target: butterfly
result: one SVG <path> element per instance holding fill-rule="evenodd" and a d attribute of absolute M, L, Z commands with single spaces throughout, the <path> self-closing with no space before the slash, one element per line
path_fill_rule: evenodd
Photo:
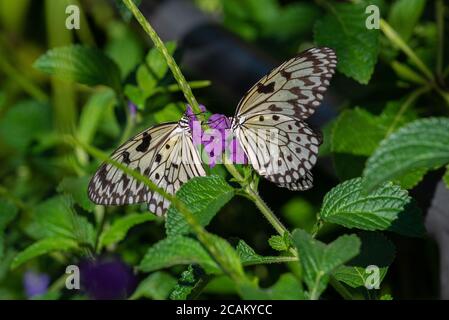
<path fill-rule="evenodd" d="M 198 152 L 193 143 L 189 121 L 189 116 L 184 115 L 179 122 L 164 123 L 148 129 L 138 134 L 118 148 L 111 156 L 111 158 L 148 177 L 158 186 L 171 194 L 175 194 L 181 185 L 194 177 L 206 175 Z M 145 185 L 130 177 L 111 164 L 103 163 L 91 180 L 88 187 L 88 196 L 95 204 L 110 205 L 116 205 L 133 204 L 146 202 L 150 211 L 160 216 L 165 214 L 171 202 L 156 192 L 148 189 Z"/>
<path fill-rule="evenodd" d="M 335 71 L 337 60 L 335 52 L 331 48 L 324 47 L 310 49 L 285 62 L 258 81 L 239 102 L 231 127 L 233 132 L 253 167 L 260 175 L 279 186 L 294 190 L 307 190 L 313 186 L 313 177 L 310 171 L 317 160 L 318 148 L 322 141 L 321 135 L 313 132 L 304 120 L 311 116 L 319 105 Z M 272 136 L 266 132 L 271 131 Z"/>
<path fill-rule="evenodd" d="M 312 175 L 310 171 L 316 161 L 321 138 L 310 129 L 304 120 L 310 116 L 320 104 L 336 66 L 336 55 L 331 48 L 312 48 L 285 62 L 264 77 L 252 87 L 239 103 L 231 124 L 231 129 L 254 169 L 262 176 L 280 186 L 293 190 L 306 190 L 312 186 Z M 186 182 L 194 177 L 206 175 L 199 153 L 193 142 L 189 116 L 185 114 L 179 122 L 161 124 L 141 132 L 118 148 L 110 157 L 150 178 L 157 185 L 173 195 Z M 170 205 L 169 201 L 110 164 L 103 163 L 91 180 L 88 187 L 88 196 L 94 203 L 106 205 L 121 205 L 147 202 L 149 210 L 159 215 L 164 215 Z M 261 134 L 267 130 L 275 131 L 277 139 Z M 273 144 L 277 152 L 271 152 Z"/>

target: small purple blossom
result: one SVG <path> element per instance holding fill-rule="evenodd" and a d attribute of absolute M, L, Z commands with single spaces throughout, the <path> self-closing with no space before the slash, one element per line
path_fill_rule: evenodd
<path fill-rule="evenodd" d="M 130 101 L 128 101 L 128 108 L 131 119 L 135 119 L 137 112 L 137 106 L 133 103 Z"/>
<path fill-rule="evenodd" d="M 50 282 L 50 278 L 48 274 L 43 273 L 39 273 L 32 271 L 26 271 L 23 278 L 23 284 L 26 296 L 29 298 L 44 294 L 46 293 Z"/>
<path fill-rule="evenodd" d="M 81 283 L 84 290 L 90 298 L 98 300 L 125 299 L 130 296 L 137 286 L 137 279 L 131 268 L 120 259 L 116 257 L 102 257 L 95 260 L 88 260 L 81 263 L 80 268 Z"/>
<path fill-rule="evenodd" d="M 233 119 L 221 114 L 212 114 L 208 119 L 207 124 L 210 129 L 204 131 L 199 121 L 189 105 L 187 107 L 186 114 L 189 118 L 189 125 L 192 132 L 193 142 L 195 146 L 203 145 L 204 151 L 207 154 L 209 165 L 212 169 L 217 163 L 221 163 L 221 158 L 224 153 L 228 155 L 229 159 L 234 163 L 248 163 L 246 156 L 240 146 L 235 137 L 230 136 L 230 131 L 232 120 Z M 200 105 L 201 112 L 206 112 L 205 106 Z"/>

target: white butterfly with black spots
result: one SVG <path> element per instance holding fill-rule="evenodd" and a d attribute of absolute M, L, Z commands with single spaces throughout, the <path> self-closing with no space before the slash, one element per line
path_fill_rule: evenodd
<path fill-rule="evenodd" d="M 112 159 L 118 161 L 132 169 L 136 170 L 151 179 L 155 184 L 171 194 L 175 194 L 182 184 L 195 177 L 207 175 L 202 165 L 199 154 L 193 143 L 188 116 L 184 115 L 179 122 L 161 124 L 148 129 L 138 134 L 120 147 L 111 155 Z M 133 204 L 147 202 L 149 210 L 158 215 L 164 215 L 170 205 L 169 201 L 156 192 L 149 190 L 145 185 L 130 177 L 111 164 L 103 163 L 89 183 L 88 196 L 95 204 L 110 205 L 116 205 Z"/>
<path fill-rule="evenodd" d="M 324 94 L 335 71 L 337 60 L 336 54 L 332 49 L 324 47 L 310 49 L 287 61 L 259 80 L 239 102 L 232 124 L 232 130 L 253 167 L 260 175 L 282 187 L 292 190 L 306 190 L 312 187 L 313 181 L 311 170 L 317 160 L 318 148 L 322 141 L 321 135 L 313 132 L 304 121 L 313 114 L 315 110 L 321 103 Z M 271 129 L 271 134 L 265 133 Z"/>
<path fill-rule="evenodd" d="M 260 175 L 282 187 L 294 190 L 306 190 L 312 186 L 312 175 L 310 171 L 317 159 L 318 147 L 321 143 L 321 137 L 313 132 L 304 121 L 311 115 L 320 104 L 336 66 L 336 55 L 331 48 L 312 48 L 285 62 L 273 70 L 252 87 L 239 103 L 231 127 L 233 132 L 251 164 Z M 155 184 L 171 194 L 175 194 L 181 185 L 194 177 L 206 175 L 199 153 L 193 143 L 188 116 L 184 115 L 179 122 L 167 123 L 150 128 L 137 135 L 121 146 L 112 154 L 112 158 L 150 178 Z M 169 207 L 170 202 L 112 165 L 105 163 L 98 170 L 90 182 L 88 189 L 89 198 L 97 204 L 110 205 L 120 205 L 147 202 L 150 210 L 158 215 L 164 215 Z M 264 129 L 275 129 L 277 140 L 263 134 Z M 274 153 L 269 152 L 274 144 L 276 149 Z"/>

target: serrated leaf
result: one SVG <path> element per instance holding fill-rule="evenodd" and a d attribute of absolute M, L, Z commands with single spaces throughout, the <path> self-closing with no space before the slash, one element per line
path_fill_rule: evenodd
<path fill-rule="evenodd" d="M 221 208 L 225 204 L 234 196 L 234 189 L 222 178 L 218 176 L 208 176 L 206 177 L 198 177 L 194 178 L 182 186 L 178 191 L 176 195 L 190 210 L 195 216 L 198 222 L 203 226 L 207 225 Z M 173 236 L 190 232 L 190 228 L 182 215 L 174 206 L 170 206 L 167 214 L 166 225 L 167 236 Z"/>
<path fill-rule="evenodd" d="M 389 12 L 388 21 L 392 28 L 400 35 L 403 40 L 407 42 L 412 35 L 414 28 L 418 22 L 424 10 L 426 4 L 426 0 L 396 0 L 392 6 Z"/>
<path fill-rule="evenodd" d="M 95 205 L 88 197 L 86 191 L 90 180 L 90 176 L 83 176 L 79 177 L 67 177 L 62 180 L 57 189 L 60 192 L 66 193 L 72 196 L 75 202 L 82 207 L 85 211 L 93 212 Z"/>
<path fill-rule="evenodd" d="M 367 16 L 365 12 L 367 5 L 364 1 L 356 3 L 327 3 L 329 8 L 329 13 L 315 24 L 314 35 L 315 42 L 319 45 L 328 46 L 336 50 L 338 61 L 337 67 L 339 71 L 348 76 L 363 84 L 368 83 L 374 70 L 377 59 L 379 48 L 379 30 L 375 29 L 370 30 L 365 27 Z"/>
<path fill-rule="evenodd" d="M 370 193 L 366 194 L 362 192 L 362 178 L 356 178 L 342 183 L 333 188 L 325 195 L 319 217 L 324 221 L 341 225 L 350 228 L 356 228 L 369 231 L 380 230 L 391 230 L 408 235 L 410 231 L 410 223 L 406 217 L 411 211 L 412 200 L 406 191 L 390 182 L 384 184 Z M 414 224 L 421 225 L 419 221 L 414 220 Z"/>
<path fill-rule="evenodd" d="M 204 282 L 206 275 L 203 270 L 199 267 L 195 265 L 190 265 L 186 270 L 182 272 L 181 276 L 173 290 L 170 294 L 170 300 L 187 300 L 192 293 L 195 289 L 202 286 Z"/>
<path fill-rule="evenodd" d="M 373 189 L 384 181 L 392 180 L 401 176 L 412 170 L 421 169 L 434 169 L 449 163 L 449 118 L 428 118 L 414 121 L 404 126 L 394 133 L 383 140 L 372 156 L 368 159 L 364 173 L 364 190 L 369 191 Z"/>
<path fill-rule="evenodd" d="M 355 155 L 369 156 L 374 151 L 378 144 L 385 136 L 385 129 L 379 125 L 378 119 L 370 113 L 363 109 L 359 108 L 354 108 L 356 109 L 344 111 L 336 120 L 332 131 L 332 142 L 331 149 L 333 152 L 348 153 Z"/>
<path fill-rule="evenodd" d="M 291 258 L 291 261 L 296 261 L 295 257 L 289 257 L 267 256 L 262 256 L 256 253 L 244 240 L 240 240 L 236 248 L 237 253 L 240 258 L 241 263 L 246 266 L 250 265 L 259 264 L 266 264 L 284 262 L 286 258 Z"/>
<path fill-rule="evenodd" d="M 155 219 L 154 215 L 148 213 L 140 214 L 134 213 L 136 214 L 130 214 L 124 217 L 115 220 L 113 224 L 101 234 L 100 239 L 100 246 L 105 246 L 117 243 L 124 239 L 129 229 L 136 225 L 146 222 L 151 221 Z"/>
<path fill-rule="evenodd" d="M 37 241 L 15 256 L 11 264 L 11 269 L 14 269 L 31 259 L 45 254 L 50 252 L 57 251 L 65 251 L 78 248 L 76 241 L 67 238 L 57 237 L 50 237 Z"/>
<path fill-rule="evenodd" d="M 276 236 L 271 236 L 268 241 L 269 245 L 275 250 L 280 251 L 284 251 L 288 249 L 288 247 L 284 240 L 284 238 L 278 235 L 274 235 Z"/>
<path fill-rule="evenodd" d="M 95 241 L 95 233 L 92 224 L 84 217 L 77 215 L 71 207 L 71 202 L 69 198 L 65 196 L 58 196 L 49 199 L 39 204 L 34 208 L 31 222 L 26 228 L 27 234 L 36 239 L 41 239 L 49 237 L 54 237 L 72 239 L 85 244 L 89 244 L 93 246 Z"/>
<path fill-rule="evenodd" d="M 394 246 L 386 237 L 379 233 L 371 233 L 365 232 L 359 235 L 362 242 L 360 254 L 353 259 L 348 264 L 338 267 L 333 274 L 336 279 L 354 288 L 365 286 L 367 282 L 367 278 L 372 274 L 367 268 L 369 266 L 375 266 L 379 268 L 379 286 L 386 274 L 389 266 L 393 261 L 395 254 L 395 250 Z"/>
<path fill-rule="evenodd" d="M 162 300 L 167 298 L 175 285 L 178 283 L 175 278 L 169 274 L 165 272 L 155 272 L 150 275 L 142 281 L 139 284 L 135 291 L 130 298 L 132 300 L 143 298 L 153 299 L 158 300 Z"/>
<path fill-rule="evenodd" d="M 175 236 L 169 237 L 158 242 L 149 249 L 140 263 L 139 268 L 141 271 L 148 272 L 177 265 L 190 264 L 199 264 L 208 272 L 219 272 L 220 268 L 200 243 L 193 239 L 185 236 L 177 235 Z"/>
<path fill-rule="evenodd" d="M 386 105 L 381 114 L 376 116 L 365 110 L 359 107 L 343 111 L 333 125 L 332 134 L 331 151 L 336 152 L 345 153 L 362 156 L 369 156 L 375 151 L 382 139 L 389 135 L 402 125 L 416 119 L 416 113 L 408 106 L 407 110 L 403 109 L 406 102 L 400 101 L 389 101 Z"/>
<path fill-rule="evenodd" d="M 91 86 L 100 85 L 105 85 L 110 87 L 119 92 L 121 89 L 121 79 L 120 70 L 113 60 L 98 49 L 77 45 L 55 48 L 48 51 L 37 59 L 34 64 L 34 67 L 53 76 L 74 81 L 83 84 Z"/>
<path fill-rule="evenodd" d="M 241 297 L 246 300 L 300 300 L 305 298 L 300 284 L 296 278 L 290 273 L 286 273 L 281 275 L 278 281 L 272 286 L 268 288 L 259 288 L 258 286 L 250 285 L 244 285 L 240 286 L 239 291 Z"/>
<path fill-rule="evenodd" d="M 300 261 L 304 274 L 304 280 L 308 288 L 309 299 L 318 299 L 321 294 L 325 289 L 328 283 L 330 275 L 334 270 L 354 257 L 360 252 L 360 239 L 355 235 L 344 235 L 327 245 L 315 239 L 308 233 L 299 229 L 295 229 L 292 235 L 293 241 L 298 250 Z"/>

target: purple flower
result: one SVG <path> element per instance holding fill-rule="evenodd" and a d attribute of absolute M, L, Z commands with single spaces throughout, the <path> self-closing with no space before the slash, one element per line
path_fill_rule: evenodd
<path fill-rule="evenodd" d="M 137 283 L 137 279 L 131 268 L 120 259 L 116 257 L 103 258 L 85 261 L 80 264 L 80 274 L 82 287 L 90 298 L 98 300 L 125 299 L 135 290 Z"/>
<path fill-rule="evenodd" d="M 228 154 L 230 159 L 234 163 L 248 163 L 246 156 L 240 146 L 235 137 L 229 135 L 231 124 L 231 118 L 221 114 L 212 114 L 209 118 L 207 122 L 210 129 L 204 131 L 201 126 L 201 124 L 197 119 L 190 106 L 187 106 L 186 114 L 189 118 L 189 125 L 192 131 L 193 142 L 195 146 L 203 145 L 204 149 L 204 152 L 206 152 L 210 167 L 213 168 L 216 164 L 221 162 L 221 158 L 224 153 Z M 200 105 L 201 111 L 206 113 L 206 108 L 202 105 Z"/>
<path fill-rule="evenodd" d="M 48 274 L 43 273 L 39 273 L 32 271 L 26 271 L 23 278 L 23 284 L 25 291 L 26 296 L 29 298 L 36 296 L 41 295 L 46 293 L 50 282 L 50 278 Z"/>
<path fill-rule="evenodd" d="M 130 101 L 128 101 L 128 108 L 131 119 L 133 119 L 134 120 L 136 116 L 137 112 L 137 106 L 133 103 Z"/>

